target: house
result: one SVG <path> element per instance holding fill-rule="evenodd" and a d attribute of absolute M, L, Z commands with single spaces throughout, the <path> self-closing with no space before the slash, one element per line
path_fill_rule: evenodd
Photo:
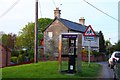
<path fill-rule="evenodd" d="M 0 68 L 3 67 L 10 65 L 11 52 L 10 49 L 1 44 L 0 45 Z"/>
<path fill-rule="evenodd" d="M 58 45 L 59 35 L 62 33 L 81 33 L 82 35 L 82 47 L 86 49 L 88 48 L 88 41 L 86 41 L 83 35 L 85 31 L 88 26 L 85 25 L 85 19 L 83 17 L 79 19 L 79 23 L 74 22 L 66 19 L 64 19 L 60 17 L 61 13 L 61 9 L 60 11 L 59 8 L 56 8 L 56 10 L 54 10 L 54 17 L 55 17 L 53 21 L 45 28 L 44 33 L 44 54 L 50 53 L 48 54 L 53 55 L 58 53 Z M 97 37 L 96 35 L 93 42 L 92 40 L 90 45 L 91 46 L 91 50 L 94 50 L 99 51 L 99 38 L 98 33 L 96 33 Z"/>

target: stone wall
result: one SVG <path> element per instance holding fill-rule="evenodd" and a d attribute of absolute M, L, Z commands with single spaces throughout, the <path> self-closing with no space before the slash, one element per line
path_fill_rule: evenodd
<path fill-rule="evenodd" d="M 46 54 L 50 51 L 47 50 L 50 50 L 51 47 L 52 53 L 53 54 L 56 53 L 54 54 L 58 53 L 58 47 L 59 35 L 62 33 L 68 33 L 68 28 L 63 25 L 59 20 L 55 20 L 44 32 L 44 54 Z M 48 33 L 48 32 L 52 32 L 53 36 L 52 35 L 52 39 L 49 38 Z"/>

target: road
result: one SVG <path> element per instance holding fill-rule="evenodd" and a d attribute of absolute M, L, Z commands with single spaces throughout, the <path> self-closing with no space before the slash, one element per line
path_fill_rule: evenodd
<path fill-rule="evenodd" d="M 98 62 L 98 64 L 102 65 L 102 68 L 99 78 L 109 78 L 109 79 L 113 78 L 113 73 L 114 75 L 112 68 L 111 70 L 108 66 L 108 63 L 106 62 Z"/>

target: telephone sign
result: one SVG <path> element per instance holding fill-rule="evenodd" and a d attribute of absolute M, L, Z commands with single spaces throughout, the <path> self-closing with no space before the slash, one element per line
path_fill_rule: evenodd
<path fill-rule="evenodd" d="M 61 38 L 77 38 L 77 35 L 73 34 L 66 34 L 61 36 L 63 37 Z"/>

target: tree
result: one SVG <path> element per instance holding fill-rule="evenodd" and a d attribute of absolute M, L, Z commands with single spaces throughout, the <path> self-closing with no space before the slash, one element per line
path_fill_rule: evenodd
<path fill-rule="evenodd" d="M 26 25 L 25 26 L 19 33 L 18 38 L 17 36 L 16 47 L 19 49 L 25 48 L 29 49 L 33 49 L 34 47 L 34 23 L 32 22 L 30 23 L 29 23 Z M 38 21 L 38 40 L 42 39 L 43 37 L 43 33 L 42 32 L 45 28 L 52 20 L 53 19 L 45 18 L 40 18 Z"/>
<path fill-rule="evenodd" d="M 34 25 L 36 25 L 32 22 L 31 22 L 29 23 L 23 27 L 24 28 L 20 31 L 18 37 L 17 35 L 16 46 L 18 50 L 23 50 L 21 49 L 26 48 L 27 50 L 28 56 L 31 61 L 33 58 L 34 53 L 33 55 L 34 51 Z M 52 21 L 52 19 L 46 18 L 40 18 L 38 21 L 38 46 L 40 46 L 40 40 L 43 39 L 43 31 L 48 24 Z"/>
<path fill-rule="evenodd" d="M 120 51 L 120 41 L 118 41 L 118 43 L 117 50 Z"/>
<path fill-rule="evenodd" d="M 12 51 L 15 47 L 16 35 L 17 34 L 15 34 L 9 33 L 11 34 L 3 34 L 1 40 L 2 38 L 2 44 L 7 47 L 11 49 Z"/>
<path fill-rule="evenodd" d="M 3 34 L 6 34 L 2 31 L 0 31 L 0 44 L 2 44 L 2 38 Z"/>
<path fill-rule="evenodd" d="M 106 48 L 105 43 L 104 36 L 101 30 L 99 33 L 99 52 L 106 52 Z"/>
<path fill-rule="evenodd" d="M 108 40 L 106 40 L 105 43 L 106 47 L 110 46 L 111 44 L 112 43 Z"/>
<path fill-rule="evenodd" d="M 106 40 L 105 43 L 106 49 L 106 53 L 107 55 L 112 53 L 113 52 L 114 48 L 112 48 L 112 44 L 111 44 L 110 40 Z"/>
<path fill-rule="evenodd" d="M 114 45 L 111 47 L 115 50 L 113 51 L 120 51 L 120 41 L 117 41 L 119 42 Z"/>
<path fill-rule="evenodd" d="M 24 25 L 26 26 L 21 30 L 23 31 L 19 32 L 19 34 L 16 41 L 16 47 L 19 49 L 25 48 L 30 49 L 32 49 L 34 45 L 34 23 L 30 22 L 32 23 L 28 23 L 28 25 Z"/>

